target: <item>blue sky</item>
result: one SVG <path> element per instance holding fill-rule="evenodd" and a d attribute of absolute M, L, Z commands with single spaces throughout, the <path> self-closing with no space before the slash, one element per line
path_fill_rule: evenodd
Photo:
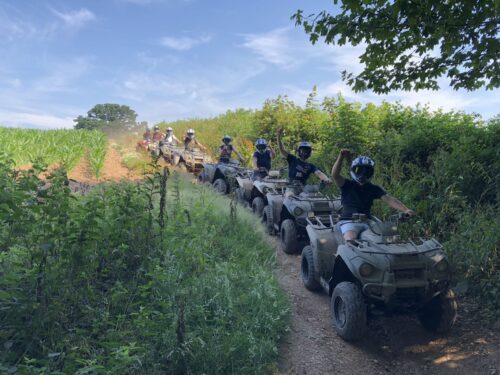
<path fill-rule="evenodd" d="M 130 105 L 139 115 L 139 119 L 153 123 L 160 121 L 213 116 L 235 108 L 259 108 L 265 99 L 285 94 L 302 106 L 313 86 L 317 84 L 319 97 L 333 96 L 340 92 L 348 99 L 363 102 L 400 101 L 405 105 L 429 104 L 431 108 L 453 109 L 479 113 L 486 119 L 500 113 L 500 96 L 497 91 L 454 91 L 445 84 L 439 92 L 401 92 L 382 97 L 369 92 L 355 94 L 341 81 L 340 72 L 345 69 L 357 72 L 360 68 L 357 58 L 362 51 L 360 47 L 337 47 L 318 44 L 312 47 L 303 31 L 293 25 L 290 16 L 300 7 L 306 14 L 325 9 L 335 11 L 331 0 L 210 0 L 0 0 L 0 125 L 47 128 L 73 127 L 72 120 L 99 103 L 116 103 Z"/>

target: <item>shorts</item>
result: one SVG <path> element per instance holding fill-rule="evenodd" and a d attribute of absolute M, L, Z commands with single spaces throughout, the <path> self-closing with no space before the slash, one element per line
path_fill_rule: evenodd
<path fill-rule="evenodd" d="M 344 235 L 346 232 L 351 231 L 355 232 L 358 235 L 363 231 L 369 228 L 369 226 L 365 223 L 359 223 L 348 220 L 343 220 L 338 223 L 342 234 Z"/>

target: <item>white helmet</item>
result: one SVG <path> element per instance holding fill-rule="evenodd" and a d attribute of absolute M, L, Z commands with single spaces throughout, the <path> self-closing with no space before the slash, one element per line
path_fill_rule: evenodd
<path fill-rule="evenodd" d="M 168 127 L 166 130 L 167 133 L 172 133 L 173 132 L 173 128 L 172 127 Z"/>
<path fill-rule="evenodd" d="M 195 134 L 195 133 L 194 129 L 190 128 L 189 128 L 186 133 L 188 138 L 193 138 Z"/>
<path fill-rule="evenodd" d="M 363 184 L 369 181 L 373 175 L 374 171 L 374 167 L 375 163 L 372 159 L 366 156 L 359 156 L 352 161 L 350 172 L 351 177 L 356 181 L 361 184 Z"/>

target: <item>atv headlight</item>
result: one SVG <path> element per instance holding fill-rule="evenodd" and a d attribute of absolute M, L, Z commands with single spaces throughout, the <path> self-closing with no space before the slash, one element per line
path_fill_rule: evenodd
<path fill-rule="evenodd" d="M 302 208 L 298 207 L 297 207 L 295 208 L 294 208 L 293 212 L 295 216 L 299 216 L 303 214 L 304 210 Z"/>
<path fill-rule="evenodd" d="M 366 277 L 370 276 L 373 272 L 374 271 L 374 267 L 370 264 L 365 262 L 361 264 L 361 265 L 359 268 L 359 272 L 361 276 Z"/>
<path fill-rule="evenodd" d="M 447 260 L 445 259 L 441 259 L 435 266 L 435 268 L 437 272 L 442 273 L 447 272 L 449 269 L 449 264 Z"/>

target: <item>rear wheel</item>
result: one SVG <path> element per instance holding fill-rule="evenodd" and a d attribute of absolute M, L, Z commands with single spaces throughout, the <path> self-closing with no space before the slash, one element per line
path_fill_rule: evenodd
<path fill-rule="evenodd" d="M 302 251 L 301 268 L 302 278 L 304 285 L 308 290 L 315 291 L 320 290 L 321 286 L 317 279 L 318 276 L 314 266 L 313 251 L 312 247 L 309 245 L 304 247 Z"/>
<path fill-rule="evenodd" d="M 457 316 L 458 305 L 457 304 L 455 295 L 452 290 L 448 289 L 447 291 L 435 297 L 422 308 L 418 313 L 418 317 L 422 325 L 429 331 L 437 333 L 447 333 L 453 326 Z"/>
<path fill-rule="evenodd" d="M 272 215 L 272 209 L 270 205 L 266 205 L 263 210 L 262 221 L 265 227 L 268 234 L 273 235 L 274 235 L 275 231 L 274 230 L 274 225 Z"/>
<path fill-rule="evenodd" d="M 227 194 L 228 190 L 228 188 L 227 184 L 225 180 L 221 178 L 219 178 L 214 181 L 213 186 L 216 192 L 220 193 L 221 194 Z"/>
<path fill-rule="evenodd" d="M 351 282 L 341 282 L 334 289 L 331 300 L 331 317 L 337 333 L 341 337 L 345 340 L 349 341 L 353 341 L 361 339 L 366 331 L 367 323 L 367 308 L 360 288 L 355 284 Z"/>
<path fill-rule="evenodd" d="M 252 202 L 252 210 L 254 214 L 255 214 L 259 217 L 263 216 L 262 215 L 265 203 L 263 198 L 261 197 L 255 197 Z"/>
<path fill-rule="evenodd" d="M 298 252 L 298 246 L 297 233 L 294 221 L 290 219 L 287 219 L 282 222 L 280 231 L 281 247 L 284 252 L 288 254 L 292 254 Z"/>

